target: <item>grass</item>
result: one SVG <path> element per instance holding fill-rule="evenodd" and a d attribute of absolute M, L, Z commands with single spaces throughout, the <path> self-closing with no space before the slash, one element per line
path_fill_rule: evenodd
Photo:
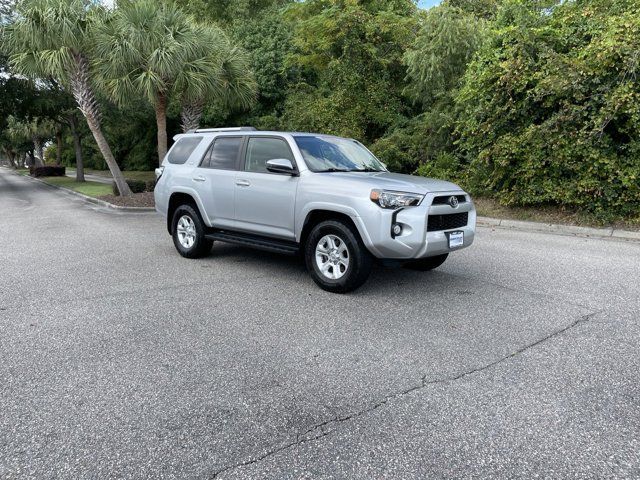
<path fill-rule="evenodd" d="M 155 180 L 155 175 L 154 171 L 122 171 L 126 179 L 132 180 L 151 181 Z M 102 176 L 108 178 L 112 178 L 111 174 L 109 170 L 103 170 L 85 169 L 85 174 L 89 174 L 93 175 Z M 68 173 L 74 172 L 75 174 L 75 169 L 67 169 Z"/>
<path fill-rule="evenodd" d="M 597 219 L 585 212 L 567 210 L 560 207 L 554 206 L 524 207 L 507 207 L 499 204 L 496 200 L 485 198 L 478 198 L 474 197 L 474 202 L 479 215 L 494 218 L 541 222 L 541 223 L 586 226 L 598 228 L 608 226 L 629 230 L 640 231 L 640 218 L 624 220 L 611 223 L 607 223 Z"/>
<path fill-rule="evenodd" d="M 67 188 L 91 197 L 98 197 L 112 194 L 112 185 L 89 181 L 83 182 L 76 182 L 75 179 L 68 177 L 41 177 L 40 179 L 49 184 Z"/>

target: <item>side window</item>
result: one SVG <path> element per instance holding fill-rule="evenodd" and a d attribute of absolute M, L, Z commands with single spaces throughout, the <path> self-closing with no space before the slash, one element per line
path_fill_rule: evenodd
<path fill-rule="evenodd" d="M 189 158 L 195 149 L 200 143 L 203 137 L 200 136 L 196 137 L 186 137 L 180 138 L 170 151 L 167 158 L 168 162 L 172 164 L 184 164 Z"/>
<path fill-rule="evenodd" d="M 276 138 L 271 138 L 251 137 L 248 141 L 246 153 L 245 170 L 250 172 L 269 173 L 266 167 L 266 161 L 276 159 L 287 159 L 294 163 L 294 158 L 290 148 L 284 139 Z"/>
<path fill-rule="evenodd" d="M 238 156 L 242 142 L 242 137 L 220 137 L 215 139 L 213 145 L 210 147 L 205 159 L 203 161 L 201 166 L 215 169 L 234 170 L 236 169 Z"/>

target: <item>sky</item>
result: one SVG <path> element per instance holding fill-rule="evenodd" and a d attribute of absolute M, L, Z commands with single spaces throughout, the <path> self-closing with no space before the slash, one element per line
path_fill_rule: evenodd
<path fill-rule="evenodd" d="M 418 5 L 422 8 L 426 8 L 434 6 L 439 4 L 441 0 L 420 0 L 418 3 Z"/>

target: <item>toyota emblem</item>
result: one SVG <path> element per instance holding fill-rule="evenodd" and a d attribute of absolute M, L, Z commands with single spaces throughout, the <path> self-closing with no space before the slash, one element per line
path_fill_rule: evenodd
<path fill-rule="evenodd" d="M 448 201 L 449 205 L 453 208 L 457 208 L 459 204 L 457 196 L 451 196 Z"/>

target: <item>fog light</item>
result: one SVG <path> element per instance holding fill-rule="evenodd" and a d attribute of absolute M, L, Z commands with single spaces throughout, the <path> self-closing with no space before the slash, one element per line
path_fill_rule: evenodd
<path fill-rule="evenodd" d="M 399 236 L 402 232 L 402 227 L 401 225 L 396 223 L 392 227 L 392 231 L 394 235 L 395 236 Z"/>

